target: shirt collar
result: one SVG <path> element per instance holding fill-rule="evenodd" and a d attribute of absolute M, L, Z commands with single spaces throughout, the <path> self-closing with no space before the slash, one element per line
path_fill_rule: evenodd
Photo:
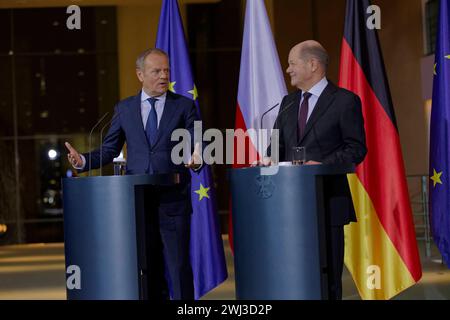
<path fill-rule="evenodd" d="M 309 90 L 308 92 L 317 97 L 321 97 L 320 96 L 325 89 L 328 84 L 326 77 L 324 77 Z"/>
<path fill-rule="evenodd" d="M 141 102 L 143 102 L 150 98 L 152 97 L 147 94 L 146 94 L 144 90 L 141 90 Z M 165 100 L 167 95 L 167 92 L 163 93 L 165 94 L 155 97 L 156 98 L 159 100 Z"/>

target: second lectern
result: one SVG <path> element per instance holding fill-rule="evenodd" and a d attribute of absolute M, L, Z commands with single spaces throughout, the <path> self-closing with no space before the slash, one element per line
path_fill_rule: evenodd
<path fill-rule="evenodd" d="M 335 176 L 354 172 L 353 165 L 329 165 L 297 166 L 286 165 L 263 168 L 259 167 L 239 169 L 232 169 L 230 173 L 232 200 L 236 294 L 236 299 L 296 299 L 320 300 L 328 298 L 328 258 L 327 229 L 329 217 L 325 215 L 325 189 L 327 182 Z"/>

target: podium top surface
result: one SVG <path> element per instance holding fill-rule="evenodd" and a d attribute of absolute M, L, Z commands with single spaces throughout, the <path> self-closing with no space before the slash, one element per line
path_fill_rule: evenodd
<path fill-rule="evenodd" d="M 233 175 L 238 174 L 255 174 L 262 175 L 271 176 L 275 175 L 279 173 L 288 173 L 310 175 L 340 175 L 347 174 L 355 172 L 355 164 L 330 164 L 308 165 L 293 165 L 289 162 L 283 162 L 276 166 L 260 167 L 262 166 L 229 169 L 229 174 Z"/>
<path fill-rule="evenodd" d="M 63 182 L 72 184 L 97 183 L 112 183 L 139 184 L 148 184 L 153 185 L 168 186 L 183 183 L 186 179 L 183 174 L 175 173 L 171 173 L 169 174 L 155 174 L 125 175 L 121 176 L 117 175 L 105 176 L 97 176 L 77 177 L 63 178 Z"/>

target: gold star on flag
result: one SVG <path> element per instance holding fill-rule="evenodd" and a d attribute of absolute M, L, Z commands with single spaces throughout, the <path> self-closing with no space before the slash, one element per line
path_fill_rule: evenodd
<path fill-rule="evenodd" d="M 445 57 L 446 59 L 450 59 L 450 55 L 446 55 Z"/>
<path fill-rule="evenodd" d="M 195 101 L 197 99 L 198 95 L 197 89 L 195 85 L 193 86 L 195 87 L 191 90 L 187 92 L 193 95 L 193 100 Z"/>
<path fill-rule="evenodd" d="M 195 191 L 195 193 L 199 194 L 199 201 L 200 201 L 205 197 L 209 199 L 209 197 L 208 192 L 210 188 L 205 188 L 201 183 L 200 185 L 200 189 Z"/>
<path fill-rule="evenodd" d="M 170 82 L 169 85 L 169 86 L 168 90 L 174 93 L 176 93 L 175 89 L 174 88 L 174 87 L 176 83 L 175 80 L 174 82 Z"/>
<path fill-rule="evenodd" d="M 442 184 L 441 177 L 441 176 L 443 172 L 441 172 L 437 173 L 435 169 L 433 169 L 433 176 L 429 178 L 433 181 L 433 187 L 435 187 L 437 183 Z"/>

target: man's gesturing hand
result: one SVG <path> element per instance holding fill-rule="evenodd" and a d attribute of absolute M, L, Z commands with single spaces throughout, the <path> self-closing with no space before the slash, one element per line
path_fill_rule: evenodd
<path fill-rule="evenodd" d="M 270 166 L 273 164 L 272 159 L 269 157 L 263 157 L 262 159 L 258 159 L 258 160 L 251 164 L 252 167 L 261 166 L 265 167 Z"/>
<path fill-rule="evenodd" d="M 201 167 L 203 162 L 200 150 L 200 146 L 199 143 L 196 143 L 194 150 L 194 151 L 188 164 L 187 164 L 184 166 L 195 171 L 196 170 L 197 170 Z"/>
<path fill-rule="evenodd" d="M 81 157 L 79 153 L 67 142 L 65 142 L 65 145 L 69 152 L 67 155 L 69 161 L 73 167 L 78 168 L 82 166 L 83 164 L 82 158 Z"/>

